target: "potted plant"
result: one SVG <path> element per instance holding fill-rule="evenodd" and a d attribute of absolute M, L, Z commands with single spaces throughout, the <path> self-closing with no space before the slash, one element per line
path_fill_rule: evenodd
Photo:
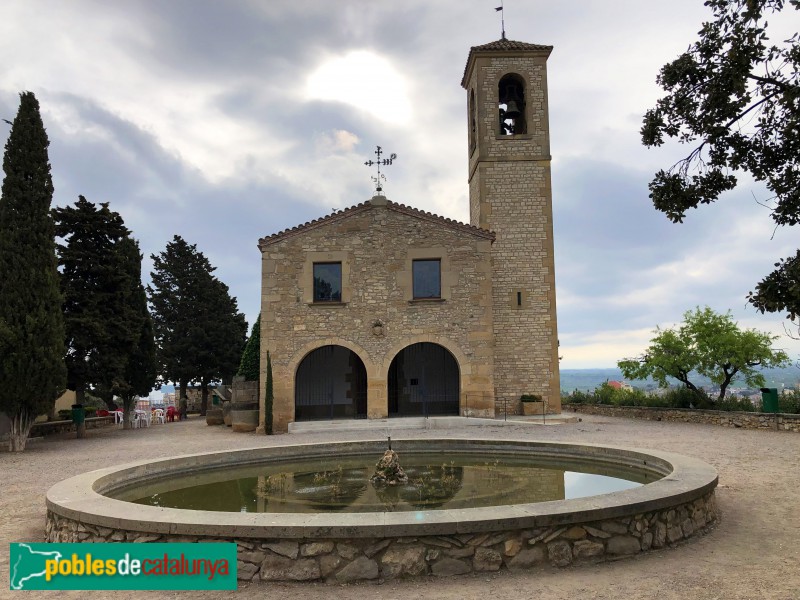
<path fill-rule="evenodd" d="M 545 409 L 544 403 L 541 396 L 536 394 L 524 394 L 519 397 L 522 404 L 522 414 L 528 416 L 537 415 L 541 415 L 544 413 Z"/>

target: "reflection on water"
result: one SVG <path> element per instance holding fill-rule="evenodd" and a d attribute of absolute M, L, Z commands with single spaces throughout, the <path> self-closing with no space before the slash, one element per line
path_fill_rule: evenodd
<path fill-rule="evenodd" d="M 484 456 L 460 454 L 446 460 L 443 454 L 408 454 L 401 456 L 408 481 L 405 485 L 373 487 L 369 482 L 374 462 L 366 457 L 343 457 L 339 460 L 326 462 L 320 460 L 220 470 L 156 481 L 117 492 L 113 497 L 146 505 L 214 511 L 241 512 L 366 512 L 452 509 L 552 501 L 607 493 L 635 487 L 654 480 L 654 475 L 590 463 L 538 461 L 509 459 L 488 459 Z"/>

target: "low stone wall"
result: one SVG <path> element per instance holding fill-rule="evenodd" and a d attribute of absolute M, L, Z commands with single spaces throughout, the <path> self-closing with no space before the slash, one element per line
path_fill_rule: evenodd
<path fill-rule="evenodd" d="M 564 403 L 563 412 L 570 412 L 642 419 L 647 420 L 710 424 L 719 426 L 749 429 L 775 429 L 787 431 L 800 432 L 800 414 L 781 414 L 719 411 L 711 410 L 620 406 Z"/>
<path fill-rule="evenodd" d="M 717 515 L 713 491 L 700 498 L 668 509 L 633 516 L 578 524 L 496 532 L 386 539 L 368 538 L 302 540 L 276 539 L 245 539 L 159 534 L 115 529 L 83 524 L 48 511 L 45 539 L 50 542 L 233 542 L 237 544 L 239 580 L 292 581 L 321 581 L 336 583 L 426 575 L 445 576 L 477 572 L 526 569 L 549 564 L 558 567 L 611 560 L 673 545 L 705 531 L 716 521 Z"/>
<path fill-rule="evenodd" d="M 29 437 L 45 436 L 54 434 L 67 432 L 76 430 L 74 424 L 71 420 L 60 420 L 58 421 L 45 421 L 34 424 L 31 429 Z M 115 420 L 113 416 L 106 416 L 102 417 L 91 417 L 85 419 L 86 428 L 90 429 L 114 425 Z"/>

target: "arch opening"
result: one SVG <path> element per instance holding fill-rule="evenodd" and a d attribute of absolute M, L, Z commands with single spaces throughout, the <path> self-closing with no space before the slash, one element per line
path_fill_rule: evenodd
<path fill-rule="evenodd" d="M 407 346 L 396 355 L 389 368 L 388 379 L 388 417 L 450 415 L 459 415 L 460 382 L 459 365 L 452 353 L 444 347 L 433 343 L 423 342 Z"/>
<path fill-rule="evenodd" d="M 348 348 L 336 345 L 328 345 L 312 350 L 298 365 L 295 378 L 295 421 L 326 420 L 360 418 L 367 418 L 367 375 L 365 365 L 359 356 Z"/>
<path fill-rule="evenodd" d="M 526 112 L 525 83 L 521 77 L 515 74 L 508 74 L 501 79 L 498 86 L 499 106 L 500 135 L 514 135 L 527 133 Z"/>

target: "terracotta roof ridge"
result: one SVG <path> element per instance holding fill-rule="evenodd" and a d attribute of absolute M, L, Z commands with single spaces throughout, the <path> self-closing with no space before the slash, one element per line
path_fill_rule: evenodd
<path fill-rule="evenodd" d="M 415 216 L 425 218 L 430 221 L 443 222 L 455 228 L 477 234 L 488 239 L 495 240 L 495 234 L 491 231 L 466 223 L 462 222 L 427 211 L 422 210 L 392 201 L 388 201 L 388 207 L 397 211 Z"/>
<path fill-rule="evenodd" d="M 554 47 L 550 45 L 535 44 L 502 38 L 485 44 L 470 47 L 468 56 L 461 82 L 462 86 L 466 88 L 466 79 L 470 65 L 476 53 L 487 52 L 527 52 L 546 53 L 545 56 L 549 56 Z"/>
<path fill-rule="evenodd" d="M 370 208 L 371 204 L 368 200 L 356 205 L 342 209 L 338 209 L 333 213 L 277 232 L 264 237 L 259 240 L 258 245 L 271 243 L 280 239 L 304 232 L 311 229 L 340 220 L 357 212 Z"/>
<path fill-rule="evenodd" d="M 339 210 L 334 213 L 280 231 L 262 238 L 258 241 L 258 246 L 266 245 L 343 219 L 373 207 L 372 202 L 368 200 L 353 206 Z M 445 224 L 454 229 L 465 232 L 494 241 L 495 233 L 485 229 L 426 211 L 395 202 L 386 200 L 386 206 L 391 210 L 433 222 Z"/>

